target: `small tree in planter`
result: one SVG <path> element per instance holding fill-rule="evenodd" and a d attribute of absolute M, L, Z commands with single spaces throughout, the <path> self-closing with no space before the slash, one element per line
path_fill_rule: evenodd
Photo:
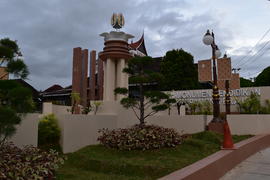
<path fill-rule="evenodd" d="M 100 101 L 94 101 L 93 103 L 94 109 L 94 113 L 96 116 L 97 111 L 98 113 L 99 108 L 102 104 L 102 102 Z"/>
<path fill-rule="evenodd" d="M 80 101 L 80 95 L 81 94 L 77 93 L 72 92 L 71 95 L 72 102 L 71 113 L 74 114 L 75 113 L 77 108 L 79 108 L 78 105 Z"/>
<path fill-rule="evenodd" d="M 171 103 L 174 102 L 168 95 L 160 91 L 156 90 L 154 91 L 150 90 L 146 90 L 145 85 L 146 84 L 156 83 L 160 82 L 163 78 L 162 74 L 153 71 L 149 68 L 153 63 L 153 59 L 147 56 L 145 57 L 134 57 L 128 61 L 128 66 L 122 70 L 130 76 L 130 81 L 138 86 L 139 90 L 138 97 L 130 97 L 128 88 L 119 88 L 121 87 L 115 89 L 115 94 L 121 94 L 127 97 L 122 98 L 120 102 L 125 108 L 131 108 L 135 114 L 139 121 L 141 126 L 145 124 L 145 120 L 146 118 L 155 114 L 160 111 L 165 110 L 169 108 Z"/>

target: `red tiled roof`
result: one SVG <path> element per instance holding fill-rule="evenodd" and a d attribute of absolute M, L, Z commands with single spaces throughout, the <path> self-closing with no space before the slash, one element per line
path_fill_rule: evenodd
<path fill-rule="evenodd" d="M 147 55 L 147 52 L 145 47 L 144 38 L 144 33 L 141 38 L 136 42 L 129 44 L 129 47 L 134 50 L 137 50 L 146 55 Z"/>
<path fill-rule="evenodd" d="M 63 89 L 63 87 L 57 84 L 54 85 L 50 87 L 43 91 L 46 92 L 51 92 Z"/>

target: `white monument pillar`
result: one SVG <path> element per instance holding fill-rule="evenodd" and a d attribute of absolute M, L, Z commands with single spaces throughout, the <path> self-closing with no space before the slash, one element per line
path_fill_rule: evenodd
<path fill-rule="evenodd" d="M 112 31 L 109 33 L 102 33 L 100 36 L 104 37 L 104 44 L 105 46 L 103 50 L 100 54 L 100 58 L 104 61 L 104 92 L 103 96 L 105 101 L 112 101 L 119 100 L 123 97 L 120 95 L 114 95 L 114 89 L 118 87 L 124 88 L 128 88 L 128 74 L 122 72 L 125 67 L 126 67 L 128 59 L 129 59 L 133 56 L 129 53 L 128 46 L 128 39 L 133 38 L 133 36 L 132 35 L 117 31 Z"/>
<path fill-rule="evenodd" d="M 103 99 L 106 100 L 108 99 L 106 95 L 108 94 L 106 93 L 105 92 L 107 88 L 106 87 L 107 81 L 107 77 L 106 79 L 107 75 L 107 69 L 106 71 L 107 65 L 107 61 L 103 61 L 103 67 L 104 73 L 103 77 L 104 79 L 103 84 L 104 82 L 103 87 Z"/>
<path fill-rule="evenodd" d="M 126 66 L 126 60 L 122 58 L 123 59 L 118 60 L 117 62 L 117 66 L 116 66 L 117 68 L 116 79 L 117 77 L 116 82 L 116 87 L 124 87 L 128 88 L 128 84 L 126 80 L 127 78 L 128 80 L 128 74 L 123 72 L 123 70 Z M 119 93 L 116 97 L 116 100 L 121 100 L 123 97 L 123 95 L 119 95 Z"/>

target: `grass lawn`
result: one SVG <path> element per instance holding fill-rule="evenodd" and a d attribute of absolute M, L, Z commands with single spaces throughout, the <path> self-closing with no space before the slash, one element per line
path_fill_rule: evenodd
<path fill-rule="evenodd" d="M 92 145 L 84 148 L 74 153 L 67 154 L 68 159 L 65 163 L 57 172 L 57 179 L 62 180 L 137 180 L 150 180 L 159 178 L 193 163 L 220 150 L 220 145 L 222 140 L 222 136 L 211 132 L 203 132 L 195 134 L 188 138 L 180 145 L 174 148 L 165 148 L 157 150 L 137 151 L 122 151 L 106 148 L 101 145 Z M 252 137 L 247 135 L 245 136 L 232 136 L 235 143 L 250 137 Z"/>

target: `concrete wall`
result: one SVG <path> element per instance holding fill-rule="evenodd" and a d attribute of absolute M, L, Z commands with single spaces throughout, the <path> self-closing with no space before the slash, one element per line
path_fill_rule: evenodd
<path fill-rule="evenodd" d="M 88 145 L 94 144 L 98 144 L 97 140 L 98 136 L 98 130 L 104 128 L 113 129 L 117 128 L 117 116 L 115 115 L 95 115 L 97 116 L 91 115 L 57 115 L 57 117 L 59 121 L 59 125 L 61 129 L 61 137 L 60 144 L 62 145 L 63 151 L 64 153 L 73 152 L 79 149 Z"/>
<path fill-rule="evenodd" d="M 111 102 L 109 103 L 105 103 L 97 114 L 98 115 L 57 115 L 62 132 L 62 137 L 61 142 L 63 149 L 64 153 L 73 152 L 85 146 L 93 144 L 97 144 L 98 130 L 102 128 L 106 128 L 110 129 L 121 128 L 129 127 L 139 122 L 136 118 L 134 114 L 130 109 L 126 110 L 116 105 Z M 194 133 L 199 132 L 204 130 L 205 125 L 212 120 L 212 116 L 196 115 L 190 115 L 182 116 L 174 115 L 161 114 L 157 115 L 151 116 L 145 121 L 149 124 L 154 124 L 169 128 L 174 128 L 179 132 L 183 134 L 188 133 Z M 231 130 L 232 134 L 253 134 L 255 135 L 269 133 L 270 131 L 270 115 L 229 115 L 228 120 Z M 105 111 L 106 107 L 111 107 L 109 111 Z"/>
<path fill-rule="evenodd" d="M 32 145 L 36 147 L 37 147 L 38 137 L 38 123 L 40 116 L 40 114 L 28 114 L 22 118 L 21 124 L 17 126 L 17 129 L 16 133 L 13 137 L 8 140 L 11 141 L 17 146 L 20 147 L 22 147 L 26 145 Z"/>
<path fill-rule="evenodd" d="M 85 146 L 93 144 L 97 144 L 98 130 L 104 128 L 112 129 L 129 127 L 139 122 L 134 113 L 131 109 L 126 109 L 122 107 L 119 103 L 111 101 L 104 101 L 96 115 L 91 114 L 85 115 L 77 115 L 57 114 L 60 126 L 62 130 L 62 134 L 61 143 L 64 153 L 73 152 Z M 194 116 L 177 116 L 175 112 L 170 116 L 167 115 L 167 112 L 163 112 L 147 118 L 146 122 L 149 124 L 154 124 L 170 128 L 175 128 L 178 132 L 183 133 L 192 133 L 199 132 L 204 130 L 205 124 L 211 120 L 211 116 L 198 115 Z"/>
<path fill-rule="evenodd" d="M 70 109 L 71 111 L 71 106 L 56 105 L 52 104 L 52 113 L 55 114 L 71 114 Z"/>
<path fill-rule="evenodd" d="M 125 114 L 129 116 L 115 115 L 57 115 L 59 122 L 60 127 L 62 131 L 61 138 L 61 144 L 63 148 L 63 153 L 73 152 L 79 149 L 88 145 L 94 144 L 98 144 L 97 139 L 99 135 L 98 130 L 104 128 L 112 129 L 128 127 L 139 122 L 135 119 L 133 114 Z M 170 128 L 175 128 L 178 132 L 183 133 L 190 133 L 199 132 L 204 130 L 204 124 L 205 124 L 203 115 L 199 115 L 197 116 L 152 116 L 147 120 L 148 124 L 154 124 Z"/>
<path fill-rule="evenodd" d="M 104 128 L 112 129 L 129 127 L 139 122 L 135 116 L 133 111 L 129 109 L 124 109 L 118 102 L 103 102 L 99 110 L 96 115 L 91 114 L 87 115 L 74 115 L 62 113 L 67 111 L 62 106 L 59 111 L 54 110 L 59 121 L 59 125 L 61 129 L 61 143 L 64 153 L 73 152 L 85 146 L 98 143 L 97 138 L 99 135 L 98 130 Z M 149 124 L 154 124 L 170 128 L 174 128 L 181 133 L 194 133 L 203 131 L 206 124 L 212 120 L 212 116 L 194 115 L 179 116 L 174 112 L 169 117 L 166 111 L 147 118 L 146 122 Z M 270 132 L 270 115 L 246 115 L 229 115 L 228 120 L 232 134 L 252 134 L 256 135 L 261 134 L 265 134 Z M 16 135 L 11 139 L 16 145 L 21 146 L 31 144 L 37 146 L 38 125 L 38 121 L 43 114 L 29 114 L 23 118 L 22 122 L 18 127 Z"/>
<path fill-rule="evenodd" d="M 44 102 L 42 108 L 42 114 L 46 115 L 47 114 L 70 114 L 72 113 L 68 111 L 68 109 L 71 110 L 71 106 L 67 106 L 59 105 L 52 104 L 52 102 Z"/>
<path fill-rule="evenodd" d="M 266 115 L 260 114 L 256 115 L 246 114 L 243 114 L 239 115 L 230 115 L 228 116 L 228 120 L 230 127 L 232 133 L 235 134 L 241 135 L 248 134 L 258 135 L 259 134 L 269 134 L 270 132 L 270 115 Z"/>
<path fill-rule="evenodd" d="M 172 128 L 176 129 L 179 133 L 186 134 L 194 133 L 203 131 L 205 127 L 205 124 L 211 120 L 211 116 L 198 115 L 184 116 L 178 116 L 172 115 L 170 116 L 166 115 L 163 115 L 159 116 L 154 116 L 150 117 L 147 121 L 149 124 L 153 124 L 161 126 L 168 128 Z"/>

